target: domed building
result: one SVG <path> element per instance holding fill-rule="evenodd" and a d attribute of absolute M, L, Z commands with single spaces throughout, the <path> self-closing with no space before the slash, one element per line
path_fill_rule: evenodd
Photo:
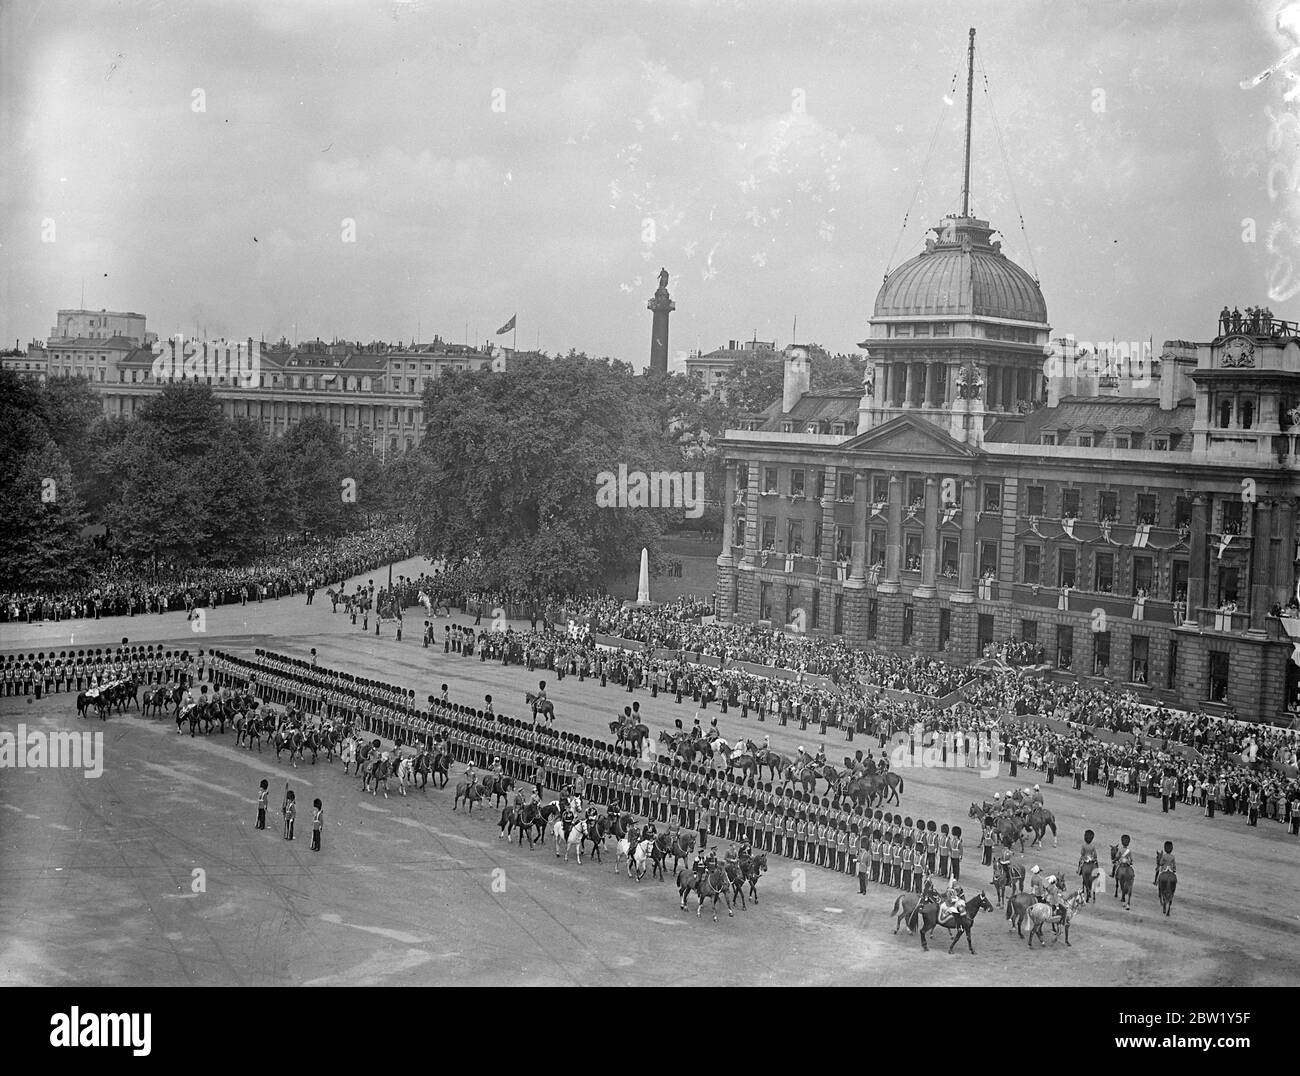
<path fill-rule="evenodd" d="M 1300 327 L 1259 308 L 1222 311 L 1210 342 L 1167 341 L 1158 361 L 1116 372 L 1076 361 L 1074 346 L 1050 340 L 1046 303 L 1036 279 L 1004 254 L 989 222 L 971 215 L 965 188 L 961 212 L 942 219 L 922 252 L 885 275 L 862 346 L 869 361 L 861 392 L 812 386 L 806 348 L 787 347 L 782 397 L 719 441 L 725 456 L 723 547 L 718 560 L 718 619 L 769 625 L 899 655 L 935 656 L 956 664 L 1029 665 L 1039 675 L 1123 688 L 1147 701 L 1253 720 L 1288 722 L 1300 714 L 1300 602 L 1296 602 L 1300 507 Z"/>
<path fill-rule="evenodd" d="M 988 428 L 1003 414 L 1023 413 L 1044 401 L 1042 369 L 1050 332 L 1044 298 L 1035 278 L 1003 254 L 988 222 L 967 215 L 943 219 L 922 253 L 887 274 L 876 298 L 869 337 L 861 343 L 869 357 L 869 371 L 858 419 L 858 433 L 864 433 L 903 414 L 915 412 L 940 426 L 961 443 L 980 445 Z"/>

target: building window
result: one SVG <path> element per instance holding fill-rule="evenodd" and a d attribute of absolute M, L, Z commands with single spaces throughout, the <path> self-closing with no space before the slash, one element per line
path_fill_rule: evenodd
<path fill-rule="evenodd" d="M 1228 652 L 1211 650 L 1209 654 L 1208 687 L 1208 699 L 1213 702 L 1226 702 L 1228 697 L 1229 657 Z"/>
<path fill-rule="evenodd" d="M 1065 588 L 1074 588 L 1076 584 L 1076 552 L 1072 549 L 1059 549 L 1058 554 L 1058 587 Z"/>
<path fill-rule="evenodd" d="M 884 565 L 886 547 L 884 530 L 875 527 L 870 533 L 869 541 L 870 553 L 870 565 L 875 567 Z"/>
<path fill-rule="evenodd" d="M 791 554 L 803 554 L 802 536 L 803 532 L 803 521 L 791 520 L 787 524 L 787 551 Z"/>
<path fill-rule="evenodd" d="M 777 480 L 778 480 L 777 468 L 773 467 L 765 467 L 763 471 L 764 478 L 763 493 L 774 494 L 778 492 Z"/>
<path fill-rule="evenodd" d="M 905 646 L 910 644 L 912 638 L 914 626 L 914 606 L 910 603 L 905 603 L 903 607 L 902 634 L 901 643 Z"/>
<path fill-rule="evenodd" d="M 868 639 L 873 640 L 876 638 L 878 629 L 878 620 L 879 604 L 877 599 L 873 598 L 869 598 L 867 604 L 867 623 L 866 630 Z"/>
<path fill-rule="evenodd" d="M 853 473 L 848 471 L 842 471 L 837 474 L 838 499 L 842 501 L 852 501 L 854 497 L 854 488 L 855 482 Z"/>
<path fill-rule="evenodd" d="M 1171 639 L 1169 644 L 1168 659 L 1166 677 L 1166 688 L 1171 690 L 1175 689 L 1178 657 L 1178 643 L 1177 639 Z"/>
<path fill-rule="evenodd" d="M 977 619 L 977 642 L 979 653 L 983 654 L 987 648 L 995 642 L 995 620 L 992 614 L 980 613 Z"/>
<path fill-rule="evenodd" d="M 835 635 L 843 635 L 843 598 L 842 594 L 836 594 L 834 598 L 833 611 L 833 623 L 832 630 Z"/>
<path fill-rule="evenodd" d="M 1158 500 L 1157 495 L 1148 493 L 1139 493 L 1136 498 L 1136 524 L 1156 525 L 1158 517 Z"/>
<path fill-rule="evenodd" d="M 1128 435 L 1115 434 L 1115 447 L 1118 449 L 1129 449 L 1129 439 Z"/>
<path fill-rule="evenodd" d="M 1230 603 L 1235 604 L 1238 600 L 1238 584 L 1239 574 L 1237 568 L 1229 567 L 1221 567 L 1218 574 L 1218 603 L 1221 608 Z"/>
<path fill-rule="evenodd" d="M 1148 595 L 1153 592 L 1154 578 L 1153 557 L 1134 555 L 1133 560 L 1133 577 L 1132 592 L 1135 597 L 1139 592 Z"/>
<path fill-rule="evenodd" d="M 1042 433 L 1040 437 L 1040 444 L 1047 446 L 1054 446 L 1056 443 L 1056 435 L 1052 433 Z"/>
<path fill-rule="evenodd" d="M 772 617 L 772 584 L 767 582 L 760 583 L 760 620 L 770 621 Z"/>
<path fill-rule="evenodd" d="M 744 516 L 737 516 L 734 520 L 732 544 L 736 546 L 743 546 L 745 542 L 746 522 Z"/>
<path fill-rule="evenodd" d="M 1093 675 L 1104 676 L 1109 675 L 1110 653 L 1110 644 L 1111 640 L 1109 632 L 1094 632 L 1093 636 L 1094 644 L 1094 664 Z"/>
<path fill-rule="evenodd" d="M 1168 438 L 1158 437 L 1153 439 L 1153 450 L 1162 451 L 1168 450 L 1169 444 Z"/>
<path fill-rule="evenodd" d="M 1089 434 L 1079 434 L 1077 438 L 1077 445 L 1081 447 L 1091 448 L 1093 444 L 1092 436 Z"/>
<path fill-rule="evenodd" d="M 776 521 L 775 517 L 767 516 L 762 518 L 761 522 L 760 539 L 760 548 L 763 550 L 774 550 L 775 546 L 775 533 Z"/>
<path fill-rule="evenodd" d="M 1218 409 L 1218 424 L 1219 428 L 1227 428 L 1231 425 L 1232 403 L 1230 399 L 1224 399 L 1220 401 Z"/>
<path fill-rule="evenodd" d="M 815 524 L 814 533 L 814 541 L 810 555 L 816 557 L 821 557 L 823 554 L 824 525 L 820 520 Z"/>
<path fill-rule="evenodd" d="M 821 591 L 819 587 L 814 586 L 812 593 L 810 620 L 810 626 L 813 630 L 819 628 L 820 612 L 820 595 Z"/>
<path fill-rule="evenodd" d="M 1144 434 L 1140 431 L 1133 431 L 1130 436 L 1130 444 L 1132 449 L 1139 449 L 1143 448 Z"/>
<path fill-rule="evenodd" d="M 951 538 L 942 538 L 941 572 L 944 576 L 950 578 L 956 577 L 958 572 L 959 556 L 959 544 L 957 539 Z"/>
<path fill-rule="evenodd" d="M 1118 521 L 1118 493 L 1110 490 L 1104 490 L 1098 492 L 1098 521 Z"/>
<path fill-rule="evenodd" d="M 1001 484 L 994 482 L 984 483 L 983 494 L 983 508 L 984 512 L 1001 513 Z"/>
<path fill-rule="evenodd" d="M 1110 553 L 1097 552 L 1094 557 L 1094 591 L 1101 593 L 1112 593 L 1114 584 L 1114 555 Z"/>
<path fill-rule="evenodd" d="M 1036 545 L 1029 545 L 1024 547 L 1023 554 L 1023 561 L 1022 580 L 1025 584 L 1036 585 L 1040 584 L 1040 568 L 1041 548 Z"/>
<path fill-rule="evenodd" d="M 872 480 L 872 499 L 873 503 L 883 503 L 888 500 L 889 492 L 889 479 L 880 475 L 875 475 Z"/>
<path fill-rule="evenodd" d="M 1175 602 L 1182 602 L 1186 600 L 1188 592 L 1189 561 L 1176 559 L 1172 563 L 1170 599 Z"/>
<path fill-rule="evenodd" d="M 1038 621 L 1030 619 L 1021 619 L 1020 623 L 1021 627 L 1021 641 L 1031 645 L 1036 645 L 1038 637 Z"/>
<path fill-rule="evenodd" d="M 1174 521 L 1176 527 L 1190 526 L 1192 518 L 1192 500 L 1185 496 L 1177 496 L 1175 500 Z"/>
<path fill-rule="evenodd" d="M 786 584 L 785 593 L 784 622 L 793 623 L 797 612 L 797 591 L 795 586 Z"/>
<path fill-rule="evenodd" d="M 850 558 L 852 549 L 851 538 L 851 527 L 838 524 L 835 528 L 835 549 L 834 556 L 836 561 L 842 561 Z"/>
<path fill-rule="evenodd" d="M 1073 488 L 1062 489 L 1062 519 L 1077 519 L 1079 515 L 1081 496 L 1080 490 Z"/>
<path fill-rule="evenodd" d="M 933 325 L 933 334 L 936 336 L 950 336 L 952 328 L 951 323 L 937 323 Z"/>
<path fill-rule="evenodd" d="M 1045 512 L 1045 489 L 1040 486 L 1030 486 L 1027 490 L 1027 507 L 1028 515 L 1032 517 L 1042 517 Z"/>
<path fill-rule="evenodd" d="M 1148 684 L 1148 665 L 1149 639 L 1145 636 L 1133 635 L 1131 639 L 1131 660 L 1130 681 L 1139 684 Z"/>
<path fill-rule="evenodd" d="M 981 578 L 994 577 L 998 574 L 998 553 L 999 543 L 995 541 L 985 541 L 980 542 L 979 574 Z"/>
<path fill-rule="evenodd" d="M 805 474 L 803 469 L 791 469 L 790 490 L 791 496 L 805 496 Z"/>
<path fill-rule="evenodd" d="M 1068 671 L 1072 666 L 1073 636 L 1073 628 L 1067 624 L 1057 626 L 1056 667 Z"/>
<path fill-rule="evenodd" d="M 1235 535 L 1241 533 L 1243 518 L 1243 502 L 1239 499 L 1230 497 L 1222 500 L 1222 533 Z"/>
<path fill-rule="evenodd" d="M 924 496 L 925 484 L 924 479 L 914 478 L 909 478 L 908 483 L 908 506 L 914 506 L 924 501 Z"/>
<path fill-rule="evenodd" d="M 938 645 L 941 650 L 946 649 L 951 636 L 951 613 L 950 609 L 945 607 L 940 609 L 939 626 L 939 636 Z"/>
<path fill-rule="evenodd" d="M 820 468 L 816 471 L 815 490 L 815 497 L 820 500 L 825 496 L 826 484 L 826 478 L 825 471 Z"/>
<path fill-rule="evenodd" d="M 905 557 L 904 568 L 908 571 L 921 571 L 921 535 L 914 533 L 907 533 L 905 537 Z"/>

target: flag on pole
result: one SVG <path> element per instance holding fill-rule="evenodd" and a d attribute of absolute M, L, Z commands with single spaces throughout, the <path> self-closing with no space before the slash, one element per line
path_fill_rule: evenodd
<path fill-rule="evenodd" d="M 516 315 L 512 315 L 512 317 L 500 328 L 496 331 L 496 335 L 502 335 L 515 329 L 516 325 Z"/>

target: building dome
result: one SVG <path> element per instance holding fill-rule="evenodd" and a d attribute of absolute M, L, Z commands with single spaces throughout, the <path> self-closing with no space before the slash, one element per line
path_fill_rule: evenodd
<path fill-rule="evenodd" d="M 1039 286 L 1030 274 L 1001 253 L 999 242 L 989 242 L 993 231 L 986 222 L 972 218 L 948 218 L 933 230 L 939 238 L 928 240 L 924 252 L 890 272 L 876 297 L 874 317 L 911 317 L 920 318 L 950 316 L 987 317 L 1047 324 L 1046 304 Z"/>

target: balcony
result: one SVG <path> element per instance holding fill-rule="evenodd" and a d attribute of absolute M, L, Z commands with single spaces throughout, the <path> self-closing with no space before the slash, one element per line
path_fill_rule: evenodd
<path fill-rule="evenodd" d="M 1211 630 L 1232 633 L 1240 633 L 1248 630 L 1250 623 L 1250 616 L 1248 612 L 1222 610 L 1202 607 L 1196 609 L 1198 626 L 1203 630 Z"/>

